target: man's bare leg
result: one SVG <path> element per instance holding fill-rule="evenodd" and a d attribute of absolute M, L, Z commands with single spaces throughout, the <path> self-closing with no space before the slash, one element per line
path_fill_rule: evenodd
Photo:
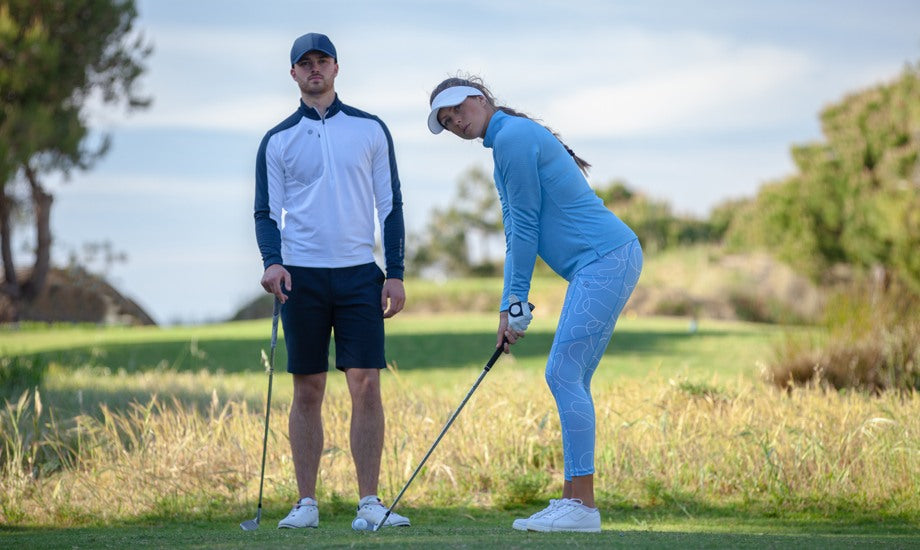
<path fill-rule="evenodd" d="M 357 475 L 359 498 L 377 494 L 384 437 L 385 420 L 380 391 L 380 371 L 376 369 L 362 369 L 352 368 L 345 371 L 352 402 L 352 410 L 350 434 L 350 444 Z"/>
<path fill-rule="evenodd" d="M 308 497 L 315 499 L 319 463 L 323 451 L 324 437 L 321 411 L 326 383 L 326 372 L 308 375 L 293 375 L 294 387 L 294 396 L 289 418 L 289 437 L 298 489 L 300 498 Z"/>

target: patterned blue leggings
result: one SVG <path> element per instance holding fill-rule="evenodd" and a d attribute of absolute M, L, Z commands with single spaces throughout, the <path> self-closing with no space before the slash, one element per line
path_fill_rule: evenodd
<path fill-rule="evenodd" d="M 619 248 L 577 272 L 570 282 L 546 368 L 545 377 L 556 402 L 561 423 L 565 480 L 594 473 L 595 428 L 595 411 L 590 389 L 590 381 L 611 338 L 617 319 L 636 285 L 642 268 L 643 258 L 640 243 L 636 240 Z"/>

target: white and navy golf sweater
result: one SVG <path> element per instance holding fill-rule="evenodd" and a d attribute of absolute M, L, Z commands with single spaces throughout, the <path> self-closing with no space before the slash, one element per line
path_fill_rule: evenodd
<path fill-rule="evenodd" d="M 384 123 L 374 116 L 344 104 L 336 97 L 323 116 L 301 101 L 298 110 L 266 134 L 257 153 L 254 215 L 257 240 L 265 267 L 275 264 L 326 268 L 347 267 L 374 262 L 374 211 L 376 207 L 382 236 L 387 278 L 404 278 L 404 225 L 401 194 L 392 139 Z"/>

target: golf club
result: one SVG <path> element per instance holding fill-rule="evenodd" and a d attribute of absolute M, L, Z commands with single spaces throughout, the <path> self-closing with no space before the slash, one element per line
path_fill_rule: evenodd
<path fill-rule="evenodd" d="M 269 376 L 268 391 L 266 403 L 265 422 L 263 441 L 263 448 L 261 465 L 260 482 L 257 514 L 255 518 L 243 521 L 239 526 L 245 531 L 252 531 L 258 529 L 261 517 L 263 490 L 267 444 L 267 440 L 269 429 L 269 420 L 272 388 L 274 356 L 277 341 L 278 323 L 281 305 L 277 297 L 274 300 L 272 324 L 271 344 L 268 363 L 268 372 Z"/>
<path fill-rule="evenodd" d="M 384 515 L 371 530 L 376 531 L 383 526 L 392 511 L 397 505 L 403 495 L 447 431 L 459 414 L 476 389 L 502 353 L 504 349 L 505 341 L 498 347 L 497 347 L 481 373 L 467 394 L 453 414 L 451 416 L 432 445 L 415 470 Z"/>

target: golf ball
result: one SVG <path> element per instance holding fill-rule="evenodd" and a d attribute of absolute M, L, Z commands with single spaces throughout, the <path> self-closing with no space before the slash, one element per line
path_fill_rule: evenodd
<path fill-rule="evenodd" d="M 352 523 L 352 529 L 358 531 L 368 530 L 368 523 L 365 519 L 361 518 L 356 518 Z"/>

